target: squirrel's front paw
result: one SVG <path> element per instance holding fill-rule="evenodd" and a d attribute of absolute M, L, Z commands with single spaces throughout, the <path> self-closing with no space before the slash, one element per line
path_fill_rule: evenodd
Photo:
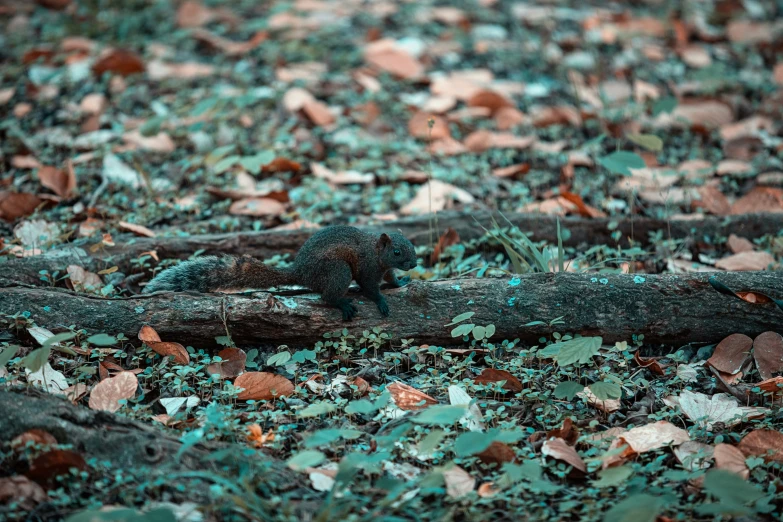
<path fill-rule="evenodd" d="M 389 316 L 390 309 L 385 299 L 386 298 L 381 298 L 377 303 L 378 308 L 382 316 L 386 317 Z"/>
<path fill-rule="evenodd" d="M 411 280 L 411 278 L 408 274 L 404 276 L 397 279 L 397 286 L 400 287 L 407 285 Z"/>
<path fill-rule="evenodd" d="M 341 309 L 344 321 L 349 321 L 353 319 L 357 314 L 358 310 L 352 303 L 348 302 L 343 303 L 339 305 L 340 310 Z"/>

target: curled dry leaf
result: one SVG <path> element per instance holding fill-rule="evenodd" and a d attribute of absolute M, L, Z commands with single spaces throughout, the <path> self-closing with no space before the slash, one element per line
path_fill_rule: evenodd
<path fill-rule="evenodd" d="M 769 429 L 762 429 L 753 431 L 744 437 L 737 446 L 745 456 L 753 456 L 762 457 L 767 461 L 783 462 L 783 432 Z"/>
<path fill-rule="evenodd" d="M 499 178 L 516 178 L 529 172 L 532 166 L 528 163 L 520 163 L 522 164 L 511 165 L 511 166 L 494 169 L 492 170 L 493 175 Z"/>
<path fill-rule="evenodd" d="M 39 169 L 38 174 L 41 185 L 49 189 L 62 198 L 67 198 L 72 194 L 76 187 L 76 178 L 72 163 L 69 161 L 64 169 L 59 169 L 49 166 L 44 166 Z"/>
<path fill-rule="evenodd" d="M 93 66 L 92 70 L 95 75 L 100 77 L 107 72 L 123 76 L 129 76 L 134 74 L 143 73 L 145 70 L 145 65 L 141 58 L 135 53 L 131 51 L 123 49 L 113 49 L 102 55 Z"/>
<path fill-rule="evenodd" d="M 268 39 L 268 33 L 265 31 L 259 31 L 249 40 L 245 42 L 236 42 L 215 34 L 207 30 L 200 28 L 196 28 L 191 32 L 191 36 L 197 40 L 231 57 L 241 56 L 246 54 L 257 47 L 263 42 Z"/>
<path fill-rule="evenodd" d="M 436 140 L 450 137 L 450 133 L 448 125 L 445 119 L 440 116 L 422 111 L 419 111 L 412 116 L 408 123 L 408 131 L 411 136 L 421 139 L 429 139 Z M 434 122 L 430 129 L 430 121 Z"/>
<path fill-rule="evenodd" d="M 11 222 L 21 217 L 27 216 L 33 213 L 39 205 L 43 204 L 43 200 L 34 194 L 4 191 L 0 191 L 0 219 Z"/>
<path fill-rule="evenodd" d="M 595 395 L 588 387 L 585 387 L 583 391 L 578 393 L 577 395 L 586 399 L 588 403 L 592 405 L 598 409 L 607 413 L 612 413 L 619 410 L 622 404 L 619 399 L 600 400 Z"/>
<path fill-rule="evenodd" d="M 721 341 L 716 347 L 712 356 L 707 361 L 707 363 L 722 372 L 730 374 L 737 374 L 750 356 L 750 351 L 754 341 L 748 336 L 741 334 L 732 334 Z"/>
<path fill-rule="evenodd" d="M 495 485 L 491 482 L 487 482 L 482 484 L 477 488 L 477 493 L 480 497 L 485 498 L 491 497 L 495 495 L 501 491 L 493 486 Z"/>
<path fill-rule="evenodd" d="M 563 439 L 556 438 L 545 441 L 541 449 L 542 454 L 564 462 L 568 464 L 573 468 L 583 474 L 587 472 L 586 464 L 573 447 L 568 445 Z"/>
<path fill-rule="evenodd" d="M 547 432 L 546 439 L 557 438 L 563 439 L 567 444 L 572 445 L 576 444 L 579 436 L 579 430 L 575 427 L 571 418 L 567 417 L 564 421 L 561 428 L 554 429 Z"/>
<path fill-rule="evenodd" d="M 244 372 L 246 360 L 246 354 L 242 349 L 236 348 L 227 348 L 220 351 L 217 355 L 221 358 L 221 362 L 216 362 L 207 366 L 207 371 L 209 375 L 217 374 L 226 379 L 230 379 L 236 377 Z"/>
<path fill-rule="evenodd" d="M 412 201 L 407 204 L 400 209 L 400 213 L 404 215 L 411 215 L 427 213 L 431 211 L 436 212 L 445 209 L 452 200 L 456 200 L 463 203 L 472 203 L 475 199 L 470 193 L 453 185 L 437 180 L 432 180 L 420 186 Z"/>
<path fill-rule="evenodd" d="M 631 449 L 636 453 L 642 453 L 650 451 L 666 446 L 671 445 L 676 446 L 690 440 L 690 438 L 687 431 L 677 427 L 667 421 L 659 421 L 657 422 L 634 428 L 620 435 L 618 439 L 628 444 Z"/>
<path fill-rule="evenodd" d="M 138 387 L 138 378 L 131 372 L 121 372 L 115 376 L 101 381 L 95 385 L 90 393 L 89 402 L 89 407 L 94 410 L 99 410 L 115 412 L 121 408 L 120 400 L 126 400 L 132 398 L 135 394 Z"/>
<path fill-rule="evenodd" d="M 260 448 L 266 444 L 274 441 L 275 436 L 271 427 L 265 435 L 261 427 L 257 424 L 252 424 L 247 427 L 249 432 L 245 439 L 252 444 L 256 448 Z"/>
<path fill-rule="evenodd" d="M 118 228 L 124 231 L 130 232 L 134 234 L 139 236 L 148 237 L 152 238 L 156 236 L 155 232 L 148 228 L 140 225 L 122 221 L 118 223 Z"/>
<path fill-rule="evenodd" d="M 99 290 L 103 285 L 101 278 L 96 274 L 76 265 L 69 265 L 67 268 L 67 272 L 72 283 L 76 291 L 84 290 L 93 291 Z"/>
<path fill-rule="evenodd" d="M 774 257 L 770 254 L 766 252 L 743 252 L 731 255 L 721 259 L 715 263 L 716 268 L 729 271 L 757 271 L 766 270 L 775 263 Z"/>
<path fill-rule="evenodd" d="M 433 264 L 437 262 L 445 249 L 451 246 L 459 243 L 460 239 L 458 234 L 454 229 L 449 227 L 441 236 L 435 246 L 431 255 L 430 262 Z"/>
<path fill-rule="evenodd" d="M 229 212 L 234 215 L 261 216 L 278 216 L 284 213 L 286 208 L 284 204 L 277 200 L 272 198 L 265 197 L 263 198 L 244 198 L 234 202 L 229 208 Z"/>
<path fill-rule="evenodd" d="M 714 449 L 713 454 L 716 469 L 722 469 L 739 475 L 745 479 L 749 479 L 749 470 L 745 461 L 745 455 L 737 447 L 727 444 L 720 443 L 716 445 Z"/>
<path fill-rule="evenodd" d="M 292 382 L 283 376 L 277 374 L 266 372 L 246 372 L 235 379 L 234 386 L 244 390 L 236 397 L 240 400 L 271 400 L 284 396 L 290 396 L 294 393 L 295 388 Z"/>
<path fill-rule="evenodd" d="M 397 407 L 403 410 L 411 410 L 416 411 L 425 409 L 430 406 L 439 403 L 435 399 L 406 384 L 399 382 L 393 382 L 385 388 L 391 395 L 391 397 Z"/>
<path fill-rule="evenodd" d="M 44 453 L 35 458 L 30 464 L 30 467 L 26 474 L 27 477 L 40 484 L 54 484 L 56 477 L 70 474 L 72 468 L 81 471 L 87 471 L 87 463 L 81 454 L 71 450 L 54 449 Z"/>
<path fill-rule="evenodd" d="M 523 388 L 522 382 L 508 371 L 490 368 L 485 368 L 480 375 L 474 378 L 474 382 L 478 384 L 484 384 L 493 383 L 501 381 L 506 381 L 503 385 L 504 389 L 514 392 L 521 392 Z"/>
<path fill-rule="evenodd" d="M 753 356 L 762 379 L 769 380 L 776 374 L 783 372 L 783 336 L 773 331 L 769 331 L 761 334 L 756 337 L 753 342 Z"/>
<path fill-rule="evenodd" d="M 179 343 L 173 342 L 162 342 L 156 331 L 150 325 L 143 325 L 139 332 L 138 338 L 150 347 L 155 352 L 162 356 L 172 356 L 175 363 L 184 365 L 190 362 L 188 351 Z"/>
<path fill-rule="evenodd" d="M 638 350 L 634 354 L 634 359 L 636 363 L 640 366 L 648 369 L 652 371 L 658 375 L 665 375 L 664 369 L 657 359 L 660 359 L 655 357 L 649 358 L 642 358 Z"/>
<path fill-rule="evenodd" d="M 448 495 L 453 498 L 459 498 L 473 491 L 477 481 L 468 473 L 460 467 L 455 465 L 447 470 L 443 471 L 443 477 L 446 487 Z"/>

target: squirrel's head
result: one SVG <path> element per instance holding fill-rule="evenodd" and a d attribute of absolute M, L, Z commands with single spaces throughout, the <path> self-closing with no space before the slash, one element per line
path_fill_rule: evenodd
<path fill-rule="evenodd" d="M 395 268 L 403 270 L 409 270 L 414 268 L 417 263 L 417 259 L 414 247 L 412 243 L 400 233 L 394 232 L 390 234 L 382 233 L 378 239 L 377 246 L 380 261 L 384 267 Z"/>

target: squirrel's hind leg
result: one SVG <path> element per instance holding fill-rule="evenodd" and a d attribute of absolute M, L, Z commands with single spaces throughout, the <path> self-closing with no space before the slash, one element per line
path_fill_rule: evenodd
<path fill-rule="evenodd" d="M 352 304 L 351 299 L 345 297 L 352 280 L 352 274 L 349 265 L 343 261 L 336 260 L 323 263 L 321 267 L 321 273 L 328 275 L 323 279 L 321 279 L 318 290 L 320 291 L 323 300 L 329 304 L 340 309 L 342 313 L 343 319 L 347 321 L 351 320 L 356 316 L 358 309 Z"/>

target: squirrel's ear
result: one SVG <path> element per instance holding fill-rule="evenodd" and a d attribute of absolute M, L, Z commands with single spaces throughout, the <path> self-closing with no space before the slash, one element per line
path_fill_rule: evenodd
<path fill-rule="evenodd" d="M 379 248 L 385 248 L 391 245 L 391 239 L 389 235 L 385 233 L 382 233 L 379 238 L 377 244 Z"/>

